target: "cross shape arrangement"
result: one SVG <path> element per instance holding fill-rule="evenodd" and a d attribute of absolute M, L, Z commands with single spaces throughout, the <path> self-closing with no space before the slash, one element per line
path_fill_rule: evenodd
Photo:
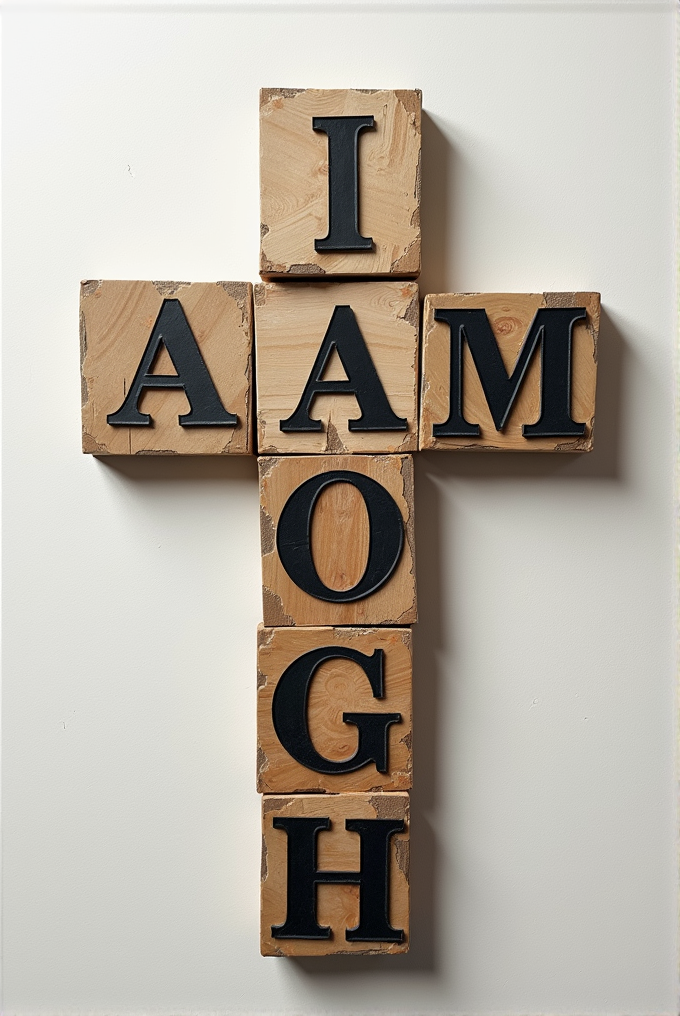
<path fill-rule="evenodd" d="M 412 784 L 412 626 L 417 620 L 413 502 L 413 453 L 419 450 L 583 452 L 592 450 L 600 300 L 598 293 L 428 294 L 420 305 L 421 93 L 416 90 L 262 89 L 260 102 L 261 284 L 89 280 L 81 285 L 83 451 L 97 455 L 192 455 L 259 454 L 263 619 L 258 632 L 257 791 L 262 794 L 261 951 L 265 956 L 400 953 L 409 949 L 409 794 Z"/>

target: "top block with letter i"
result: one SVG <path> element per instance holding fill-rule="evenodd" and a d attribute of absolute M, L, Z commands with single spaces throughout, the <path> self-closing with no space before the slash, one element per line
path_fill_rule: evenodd
<path fill-rule="evenodd" d="M 263 88 L 260 95 L 261 274 L 263 278 L 348 276 L 416 278 L 420 271 L 420 191 L 421 95 L 420 90 Z"/>
<path fill-rule="evenodd" d="M 81 284 L 80 318 L 83 451 L 97 455 L 203 455 L 248 454 L 252 452 L 251 366 L 252 362 L 252 285 L 245 282 L 200 283 L 137 281 L 88 281 Z"/>
<path fill-rule="evenodd" d="M 593 446 L 600 296 L 593 292 L 518 294 L 441 294 L 425 296 L 423 319 L 422 388 L 419 440 L 421 449 L 459 450 L 588 452 Z"/>

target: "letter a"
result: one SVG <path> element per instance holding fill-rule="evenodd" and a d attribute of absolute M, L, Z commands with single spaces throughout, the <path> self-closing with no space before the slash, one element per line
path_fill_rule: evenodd
<path fill-rule="evenodd" d="M 322 431 L 322 421 L 310 417 L 311 404 L 316 394 L 350 394 L 355 396 L 361 411 L 360 417 L 348 421 L 349 432 L 407 430 L 407 419 L 397 417 L 391 408 L 353 311 L 349 305 L 337 305 L 334 310 L 329 325 L 297 408 L 289 418 L 280 421 L 281 432 Z M 321 380 L 333 351 L 337 351 L 348 380 L 325 381 Z"/>
<path fill-rule="evenodd" d="M 139 411 L 138 402 L 144 388 L 183 388 L 192 410 L 178 417 L 180 426 L 236 426 L 239 418 L 224 408 L 199 349 L 180 301 L 176 299 L 165 299 L 162 305 L 137 371 L 124 401 L 118 411 L 107 416 L 107 424 L 114 426 L 150 426 L 151 415 Z M 161 345 L 165 347 L 177 372 L 173 375 L 151 374 L 151 369 Z"/>

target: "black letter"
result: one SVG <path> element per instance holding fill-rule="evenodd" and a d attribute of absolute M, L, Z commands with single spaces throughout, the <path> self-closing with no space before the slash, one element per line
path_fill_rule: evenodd
<path fill-rule="evenodd" d="M 138 401 L 144 388 L 183 388 L 192 410 L 178 417 L 180 426 L 235 426 L 238 421 L 237 416 L 225 410 L 208 371 L 179 299 L 164 299 L 145 351 L 125 400 L 118 411 L 107 416 L 107 424 L 115 426 L 146 426 L 151 424 L 151 415 L 139 412 Z M 150 371 L 161 344 L 165 346 L 176 370 L 177 375 L 153 375 Z"/>
<path fill-rule="evenodd" d="M 523 425 L 523 436 L 528 437 L 576 437 L 585 434 L 585 424 L 575 422 L 571 416 L 571 359 L 572 333 L 575 322 L 587 316 L 585 308 L 540 308 L 534 318 L 510 376 L 507 372 L 484 309 L 436 309 L 435 320 L 448 322 L 451 335 L 450 400 L 449 416 L 445 423 L 433 425 L 434 437 L 459 436 L 479 436 L 480 427 L 464 420 L 462 401 L 462 342 L 467 341 L 496 429 L 502 431 L 510 414 L 536 348 L 541 345 L 541 412 L 536 424 Z"/>
<path fill-rule="evenodd" d="M 390 406 L 353 311 L 349 305 L 337 305 L 334 310 L 330 322 L 299 403 L 295 411 L 288 419 L 279 421 L 281 432 L 322 431 L 321 420 L 312 420 L 309 415 L 312 401 L 317 393 L 354 394 L 361 410 L 360 418 L 348 420 L 349 431 L 407 430 L 407 420 L 396 416 Z M 323 381 L 322 377 L 334 349 L 336 349 L 347 375 L 347 380 Z"/>
<path fill-rule="evenodd" d="M 285 830 L 288 837 L 287 868 L 287 912 L 284 924 L 271 927 L 272 938 L 281 939 L 330 939 L 331 928 L 319 926 L 316 919 L 316 885 L 320 883 L 357 884 L 360 888 L 360 910 L 359 923 L 356 928 L 345 930 L 346 941 L 402 942 L 404 937 L 403 930 L 393 928 L 389 922 L 389 845 L 392 834 L 404 831 L 404 820 L 382 819 L 345 819 L 345 828 L 361 836 L 359 872 L 321 871 L 317 869 L 316 839 L 318 831 L 330 829 L 330 818 L 288 818 L 274 817 L 272 827 Z"/>
<path fill-rule="evenodd" d="M 374 761 L 377 771 L 387 773 L 388 729 L 390 725 L 401 721 L 401 713 L 343 713 L 343 722 L 356 724 L 359 732 L 358 745 L 354 755 L 343 761 L 329 760 L 317 752 L 311 740 L 307 720 L 307 707 L 309 691 L 313 676 L 323 662 L 334 659 L 349 659 L 360 666 L 368 679 L 375 698 L 383 698 L 383 649 L 375 649 L 371 656 L 347 647 L 329 647 L 313 649 L 299 657 L 285 670 L 278 683 L 272 700 L 272 717 L 275 730 L 282 745 L 294 759 L 307 768 L 320 773 L 337 774 L 355 771 Z"/>
<path fill-rule="evenodd" d="M 358 230 L 358 136 L 361 129 L 374 127 L 374 116 L 354 117 L 312 117 L 313 130 L 326 133 L 328 137 L 329 226 L 327 237 L 314 240 L 315 251 L 359 251 L 372 249 L 372 237 L 362 237 Z"/>
<path fill-rule="evenodd" d="M 289 497 L 280 514 L 276 536 L 277 549 L 282 565 L 291 579 L 308 594 L 318 599 L 335 603 L 354 602 L 367 597 L 382 587 L 396 568 L 403 546 L 403 521 L 399 508 L 389 492 L 379 483 L 363 473 L 345 470 L 333 470 L 316 475 L 302 483 Z M 335 590 L 325 585 L 319 577 L 313 561 L 311 549 L 311 526 L 315 503 L 324 488 L 338 482 L 350 483 L 358 489 L 363 496 L 368 515 L 370 532 L 368 560 L 364 574 L 356 585 L 346 590 Z"/>

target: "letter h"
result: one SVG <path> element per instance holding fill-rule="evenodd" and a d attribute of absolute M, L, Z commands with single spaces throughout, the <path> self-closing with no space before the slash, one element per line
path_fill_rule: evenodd
<path fill-rule="evenodd" d="M 288 839 L 287 866 L 287 910 L 285 923 L 270 927 L 274 939 L 330 939 L 331 927 L 318 925 L 316 913 L 316 884 L 357 884 L 360 890 L 359 925 L 345 931 L 345 940 L 360 942 L 403 942 L 404 930 L 392 928 L 389 919 L 389 881 L 390 839 L 393 834 L 405 830 L 402 819 L 345 819 L 345 830 L 358 833 L 361 841 L 359 871 L 337 871 L 319 870 L 317 866 L 317 836 L 320 831 L 331 829 L 330 817 L 274 817 L 273 826 L 286 832 Z"/>

